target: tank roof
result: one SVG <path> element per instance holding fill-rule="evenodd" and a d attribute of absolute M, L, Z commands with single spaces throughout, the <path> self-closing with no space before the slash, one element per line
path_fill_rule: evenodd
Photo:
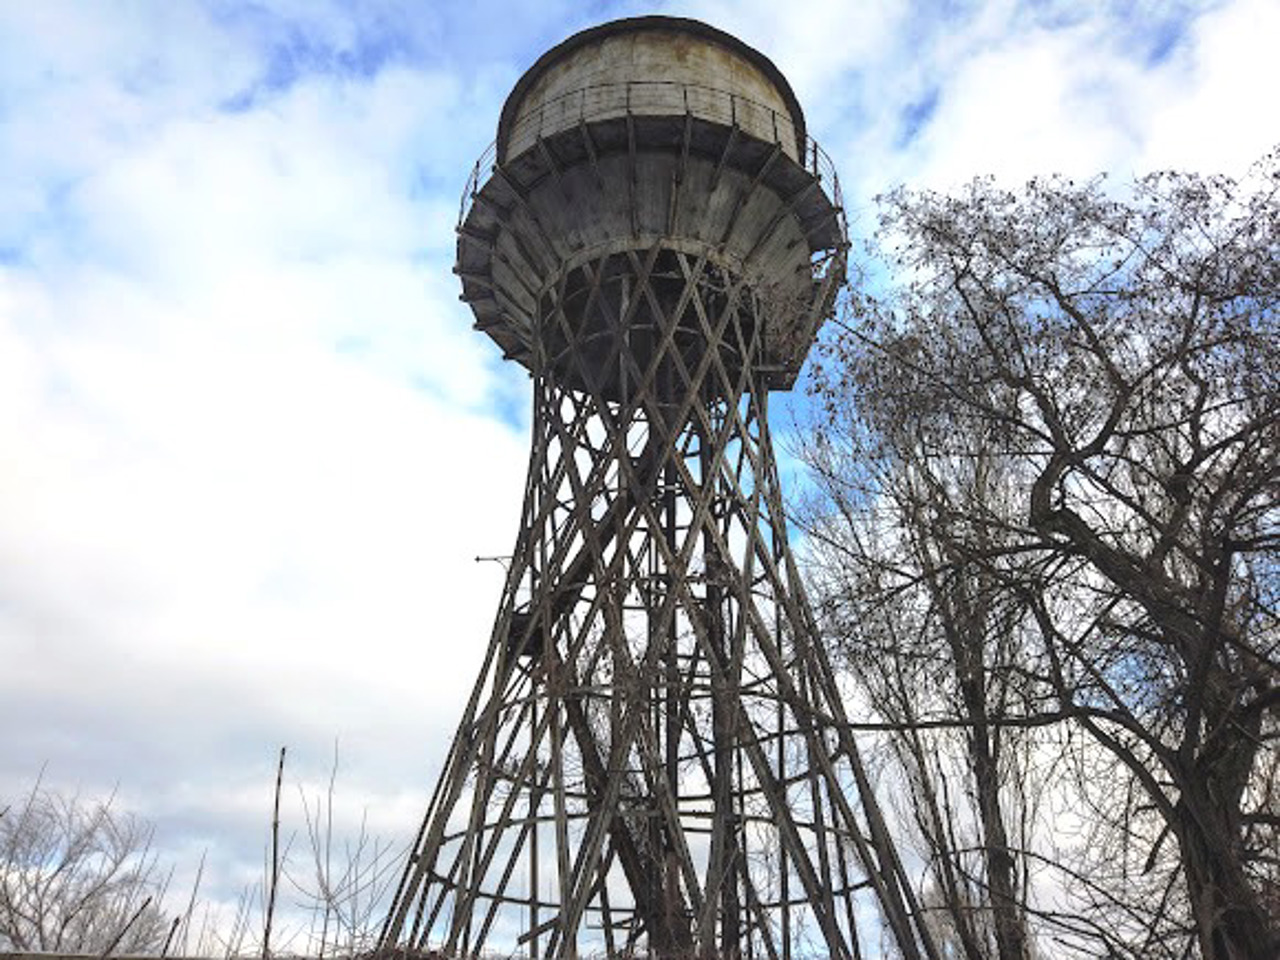
<path fill-rule="evenodd" d="M 767 56 L 732 35 L 700 21 L 688 18 L 652 15 L 621 19 L 594 26 L 569 37 L 542 55 L 520 78 L 504 103 L 498 127 L 498 143 L 505 143 L 505 135 L 515 121 L 520 105 L 533 83 L 553 64 L 579 48 L 618 34 L 648 31 L 669 31 L 693 35 L 733 51 L 761 70 L 782 96 L 792 117 L 798 142 L 804 144 L 806 135 L 804 115 L 797 98 L 785 76 Z"/>

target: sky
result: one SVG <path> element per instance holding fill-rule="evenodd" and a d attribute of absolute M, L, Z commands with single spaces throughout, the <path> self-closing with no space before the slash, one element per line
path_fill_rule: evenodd
<path fill-rule="evenodd" d="M 837 164 L 855 237 L 874 228 L 874 195 L 898 184 L 950 190 L 983 173 L 1014 186 L 1036 174 L 1133 176 L 1165 167 L 1241 174 L 1277 141 L 1272 89 L 1280 7 L 1274 0 L 1163 3 L 1012 0 L 923 2 L 722 0 L 659 3 L 478 0 L 64 2 L 0 0 L 0 804 L 42 780 L 61 791 L 104 795 L 155 823 L 157 852 L 185 878 L 207 850 L 205 893 L 219 903 L 261 876 L 278 749 L 286 744 L 285 824 L 304 848 L 300 798 L 323 790 L 338 749 L 337 818 L 345 837 L 366 817 L 370 833 L 400 845 L 417 825 L 483 652 L 502 581 L 500 557 L 514 542 L 528 443 L 528 378 L 472 329 L 451 270 L 459 196 L 472 165 L 492 139 L 504 96 L 540 53 L 575 31 L 612 18 L 657 12 L 706 20 L 765 52 L 792 82 L 814 136 Z"/>

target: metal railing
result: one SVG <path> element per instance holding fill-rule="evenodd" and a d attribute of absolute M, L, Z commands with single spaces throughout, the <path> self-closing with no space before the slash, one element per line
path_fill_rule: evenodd
<path fill-rule="evenodd" d="M 730 91 L 678 81 L 629 81 L 581 88 L 550 99 L 531 112 L 518 118 L 505 133 L 507 145 L 526 143 L 532 148 L 546 133 L 556 133 L 583 122 L 626 116 L 682 116 L 689 113 L 697 118 L 734 126 L 754 138 L 778 144 L 819 181 L 836 210 L 842 241 L 847 243 L 847 227 L 839 182 L 833 162 L 811 137 L 806 136 L 803 144 L 797 144 L 792 116 Z M 494 168 L 499 144 L 495 139 L 476 162 L 469 177 L 460 202 L 459 225 L 463 223 L 476 196 Z"/>

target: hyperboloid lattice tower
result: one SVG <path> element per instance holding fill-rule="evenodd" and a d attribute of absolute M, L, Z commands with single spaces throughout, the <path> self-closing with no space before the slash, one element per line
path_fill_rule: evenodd
<path fill-rule="evenodd" d="M 788 545 L 766 415 L 769 392 L 790 388 L 844 277 L 847 237 L 834 170 L 806 133 L 802 111 L 785 78 L 766 57 L 721 31 L 683 19 L 648 17 L 609 23 L 575 35 L 546 54 L 521 78 L 503 108 L 496 144 L 476 166 L 463 201 L 456 269 L 477 324 L 532 375 L 533 433 L 521 524 L 488 650 L 384 930 L 383 943 L 471 956 L 491 949 L 528 955 L 857 956 L 858 926 L 874 900 L 908 956 L 917 955 L 911 894 L 872 802 L 835 679 L 813 627 Z"/>

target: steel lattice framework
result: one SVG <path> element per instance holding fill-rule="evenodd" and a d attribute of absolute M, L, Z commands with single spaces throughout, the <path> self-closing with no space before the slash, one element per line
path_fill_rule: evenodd
<path fill-rule="evenodd" d="M 595 147 L 611 130 L 583 122 L 537 144 L 542 170 L 499 164 L 465 217 L 459 262 L 474 256 L 467 244 L 487 243 L 485 264 L 503 259 L 502 244 L 548 269 L 506 299 L 494 281 L 495 309 L 515 313 L 508 299 L 526 297 L 516 343 L 534 382 L 533 436 L 520 529 L 488 649 L 386 924 L 381 943 L 469 956 L 496 945 L 532 956 L 625 955 L 758 957 L 859 956 L 859 928 L 872 904 L 908 958 L 932 950 L 862 765 L 834 674 L 817 634 L 788 544 L 767 413 L 769 390 L 777 381 L 777 324 L 828 312 L 843 268 L 842 230 L 822 258 L 801 247 L 808 300 L 797 305 L 720 243 L 677 231 L 619 230 L 619 241 L 589 250 L 561 249 L 541 204 L 571 196 L 572 150 L 591 159 L 582 179 L 608 197 L 610 168 Z M 813 192 L 812 174 L 779 200 L 764 174 L 782 150 L 686 113 L 661 129 L 651 117 L 647 140 L 667 145 L 654 153 L 679 173 L 702 161 L 737 199 L 725 238 L 761 190 L 780 213 L 762 218 L 744 243 L 758 250 Z M 645 143 L 627 112 L 621 169 L 637 170 Z M 625 224 L 643 217 L 631 187 L 620 202 Z M 665 221 L 680 217 L 672 199 Z"/>

